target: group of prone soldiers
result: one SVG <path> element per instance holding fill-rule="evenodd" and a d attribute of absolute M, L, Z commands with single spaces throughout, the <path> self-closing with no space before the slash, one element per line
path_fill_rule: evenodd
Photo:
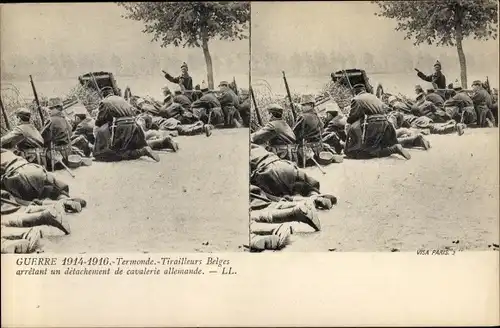
<path fill-rule="evenodd" d="M 251 135 L 251 143 L 266 145 L 267 149 L 277 154 L 280 158 L 306 165 L 312 163 L 309 159 L 324 161 L 323 155 L 328 152 L 337 155 L 344 155 L 348 158 L 363 159 L 389 156 L 396 153 L 407 159 L 412 158 L 406 148 L 422 148 L 428 150 L 431 146 L 424 136 L 428 134 L 444 134 L 455 133 L 462 135 L 467 126 L 489 127 L 495 125 L 498 102 L 485 89 L 481 81 L 474 81 L 472 95 L 458 86 L 452 88 L 450 97 L 446 100 L 437 92 L 430 88 L 425 94 L 420 86 L 416 87 L 417 94 L 416 101 L 412 102 L 389 95 L 384 95 L 381 99 L 367 92 L 363 84 L 358 84 L 353 87 L 354 94 L 347 117 L 342 114 L 337 106 L 329 103 L 326 107 L 326 117 L 324 122 L 316 113 L 314 97 L 307 95 L 302 98 L 301 105 L 302 113 L 291 128 L 283 118 L 283 109 L 280 105 L 272 104 L 267 107 L 271 119 L 266 125 Z M 337 157 L 329 157 L 335 161 Z"/>
<path fill-rule="evenodd" d="M 70 228 L 65 217 L 65 213 L 79 213 L 86 205 L 85 199 L 77 198 L 71 198 L 69 192 L 69 186 L 57 178 L 43 166 L 33 163 L 5 148 L 1 148 L 0 164 L 1 182 L 1 253 L 31 253 L 39 250 L 40 242 L 42 235 L 42 226 L 48 226 L 53 227 L 65 234 L 70 234 Z"/>
<path fill-rule="evenodd" d="M 426 93 L 419 89 L 416 102 L 409 103 L 392 96 L 386 96 L 381 99 L 367 92 L 364 85 L 358 84 L 353 87 L 355 94 L 351 101 L 349 115 L 346 117 L 340 113 L 338 106 L 327 105 L 325 124 L 315 111 L 315 100 L 310 94 L 303 97 L 300 104 L 302 113 L 291 128 L 283 117 L 284 108 L 276 104 L 270 104 L 267 108 L 271 118 L 267 124 L 251 135 L 250 167 L 251 171 L 251 226 L 252 236 L 250 248 L 256 250 L 283 248 L 288 242 L 290 230 L 284 222 L 298 221 L 308 224 L 316 230 L 321 229 L 315 209 L 330 209 L 336 202 L 336 198 L 330 195 L 321 195 L 319 191 L 319 182 L 299 168 L 318 160 L 328 159 L 332 162 L 341 162 L 337 156 L 345 155 L 347 158 L 364 159 L 389 156 L 396 153 L 407 159 L 412 158 L 406 148 L 420 147 L 426 150 L 432 147 L 423 135 L 456 133 L 462 135 L 467 125 L 475 123 L 480 126 L 489 126 L 488 121 L 493 119 L 489 95 L 478 80 L 473 82 L 474 93 L 471 99 L 458 85 L 449 99 L 445 100 L 431 89 Z M 325 158 L 325 152 L 333 155 Z"/>

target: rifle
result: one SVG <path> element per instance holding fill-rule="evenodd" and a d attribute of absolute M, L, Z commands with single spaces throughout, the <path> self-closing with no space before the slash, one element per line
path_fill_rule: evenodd
<path fill-rule="evenodd" d="M 485 85 L 486 85 L 485 88 L 490 95 L 492 94 L 492 93 L 488 77 L 487 75 Z"/>
<path fill-rule="evenodd" d="M 233 77 L 233 81 L 232 82 L 234 87 L 234 91 L 237 96 L 239 96 L 239 92 L 238 89 L 235 79 L 234 75 Z"/>
<path fill-rule="evenodd" d="M 297 116 L 291 95 L 288 83 L 287 82 L 286 76 L 284 71 L 282 71 L 283 77 L 284 82 L 288 97 L 290 102 L 292 113 L 293 118 L 294 122 L 297 120 Z"/>
<path fill-rule="evenodd" d="M 262 118 L 258 109 L 258 108 L 256 100 L 253 89 L 250 85 L 250 91 L 253 102 L 255 108 L 255 112 L 257 117 L 258 124 L 261 126 L 263 126 Z"/>
<path fill-rule="evenodd" d="M 32 88 L 34 95 L 35 101 L 37 105 L 38 110 L 41 120 L 42 126 L 42 128 L 45 123 L 45 122 L 41 108 L 41 106 L 38 97 L 36 89 L 31 75 L 29 75 Z"/>
<path fill-rule="evenodd" d="M 0 107 L 2 112 L 3 118 L 4 118 L 7 129 L 8 130 L 10 130 L 10 123 L 6 114 L 1 97 L 0 95 Z"/>

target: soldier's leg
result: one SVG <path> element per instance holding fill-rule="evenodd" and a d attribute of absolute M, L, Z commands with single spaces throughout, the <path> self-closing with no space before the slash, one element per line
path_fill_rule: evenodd
<path fill-rule="evenodd" d="M 151 147 L 148 146 L 137 149 L 126 150 L 118 152 L 110 149 L 103 151 L 99 154 L 94 156 L 97 161 L 110 162 L 120 161 L 125 160 L 133 160 L 138 159 L 143 156 L 149 157 L 157 162 L 161 161 L 160 160 L 159 156 L 152 151 Z"/>
<path fill-rule="evenodd" d="M 173 152 L 177 152 L 179 148 L 178 143 L 174 141 L 172 137 L 168 135 L 166 135 L 162 137 L 157 139 L 153 139 L 147 140 L 147 143 L 150 148 L 154 150 L 169 149 L 175 151 Z"/>
<path fill-rule="evenodd" d="M 277 228 L 273 230 L 272 234 L 268 235 L 262 235 L 252 234 L 250 240 L 250 246 L 249 244 L 250 251 L 278 250 L 282 249 L 289 244 L 289 240 L 291 232 L 289 225 L 283 224 Z"/>
<path fill-rule="evenodd" d="M 22 254 L 33 253 L 36 249 L 39 243 L 34 243 L 30 240 L 26 239 L 17 239 L 13 240 L 1 238 L 1 254 Z"/>
<path fill-rule="evenodd" d="M 254 221 L 250 223 L 250 231 L 252 234 L 261 235 L 269 235 L 273 234 L 274 231 L 279 228 L 285 224 L 273 223 L 266 223 Z M 289 228 L 291 233 L 293 233 L 293 230 L 290 224 Z"/>
<path fill-rule="evenodd" d="M 457 132 L 459 136 L 460 135 L 463 135 L 466 125 L 462 123 L 458 123 L 454 120 L 451 120 L 446 123 L 434 123 L 430 125 L 430 130 L 431 134 L 448 134 Z"/>
<path fill-rule="evenodd" d="M 251 211 L 251 220 L 257 222 L 274 223 L 297 222 L 302 222 L 310 226 L 317 231 L 321 230 L 321 226 L 316 210 L 311 206 L 305 202 L 301 202 L 292 207 L 288 208 L 278 209 L 273 208 L 256 211 Z"/>
<path fill-rule="evenodd" d="M 197 123 L 189 124 L 180 124 L 177 126 L 177 130 L 180 136 L 181 135 L 188 135 L 188 136 L 200 134 L 205 132 L 203 122 L 199 121 L 195 122 Z"/>
<path fill-rule="evenodd" d="M 38 226 L 29 228 L 19 227 L 10 227 L 2 226 L 1 231 L 1 238 L 10 240 L 23 239 L 31 240 L 36 241 L 43 237 L 41 227 Z"/>
<path fill-rule="evenodd" d="M 57 228 L 66 234 L 70 234 L 70 228 L 68 224 L 64 219 L 63 214 L 54 207 L 47 209 L 40 212 L 28 213 L 15 213 L 8 215 L 2 216 L 1 220 L 2 226 L 11 227 L 31 227 L 45 225 L 52 226 Z"/>
<path fill-rule="evenodd" d="M 386 147 L 373 151 L 369 152 L 369 156 L 374 157 L 387 157 L 393 154 L 398 154 L 408 160 L 412 158 L 409 152 L 405 149 L 404 149 L 402 145 L 398 143 L 392 146 Z"/>
<path fill-rule="evenodd" d="M 398 141 L 404 148 L 408 148 L 421 147 L 427 150 L 430 148 L 430 143 L 420 134 L 416 134 L 418 135 L 413 135 L 405 137 L 398 137 Z"/>

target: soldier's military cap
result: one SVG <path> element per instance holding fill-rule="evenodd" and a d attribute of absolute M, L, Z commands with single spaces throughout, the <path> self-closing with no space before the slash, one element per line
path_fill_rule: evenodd
<path fill-rule="evenodd" d="M 325 112 L 326 113 L 331 113 L 333 114 L 338 113 L 340 112 L 340 108 L 337 103 L 329 103 L 326 105 Z"/>
<path fill-rule="evenodd" d="M 184 68 L 188 69 L 188 65 L 184 62 L 183 63 L 181 66 L 181 68 L 186 67 Z"/>
<path fill-rule="evenodd" d="M 270 104 L 265 108 L 272 114 L 277 114 L 281 115 L 283 112 L 283 107 L 278 104 L 272 103 L 274 104 Z"/>
<path fill-rule="evenodd" d="M 303 95 L 301 99 L 301 105 L 310 104 L 316 104 L 315 99 L 313 95 Z"/>
<path fill-rule="evenodd" d="M 63 103 L 61 99 L 62 98 L 56 97 L 54 98 L 50 98 L 48 102 L 48 107 L 51 109 L 58 108 L 62 109 L 63 107 Z"/>
<path fill-rule="evenodd" d="M 205 81 L 203 79 L 201 86 L 201 91 L 208 91 L 208 87 Z"/>
<path fill-rule="evenodd" d="M 435 68 L 437 66 L 441 68 L 441 64 L 438 59 L 434 65 Z"/>
<path fill-rule="evenodd" d="M 476 80 L 472 82 L 472 86 L 476 85 L 481 86 L 484 84 L 479 80 Z"/>
<path fill-rule="evenodd" d="M 29 109 L 22 107 L 23 108 L 19 108 L 16 112 L 16 115 L 19 117 L 24 117 L 29 118 L 31 115 L 31 111 Z"/>
<path fill-rule="evenodd" d="M 222 81 L 219 83 L 219 87 L 222 86 L 229 86 L 229 83 L 226 81 Z"/>
<path fill-rule="evenodd" d="M 397 101 L 397 97 L 396 97 L 392 95 L 390 97 L 389 95 L 388 102 L 390 104 L 395 101 Z"/>

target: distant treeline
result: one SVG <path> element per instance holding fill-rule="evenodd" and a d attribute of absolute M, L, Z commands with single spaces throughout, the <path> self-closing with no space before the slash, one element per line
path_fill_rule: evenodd
<path fill-rule="evenodd" d="M 401 49 L 397 49 L 389 55 L 381 56 L 376 56 L 368 52 L 359 53 L 361 52 L 354 53 L 346 51 L 334 51 L 327 53 L 320 50 L 295 52 L 288 56 L 254 48 L 252 51 L 252 73 L 263 76 L 284 70 L 292 74 L 304 76 L 312 76 L 323 75 L 327 72 L 331 72 L 346 68 L 359 68 L 371 73 L 397 73 L 414 72 L 413 69 L 418 68 L 424 71 L 432 72 L 433 65 L 438 58 L 443 65 L 444 72 L 458 69 L 459 65 L 457 56 L 453 54 L 443 53 L 437 56 L 420 51 L 412 54 L 408 51 Z M 470 70 L 476 69 L 480 70 L 489 69 L 484 64 L 496 62 L 496 54 L 485 54 L 477 62 L 473 55 L 467 55 L 467 64 Z"/>
<path fill-rule="evenodd" d="M 53 52 L 47 56 L 36 56 L 22 55 L 13 57 L 8 60 L 2 58 L 0 71 L 2 79 L 7 80 L 25 79 L 30 74 L 44 80 L 55 78 L 60 79 L 73 78 L 90 71 L 110 71 L 119 76 L 142 76 L 158 74 L 162 68 L 168 70 L 173 74 L 178 74 L 182 62 L 187 62 L 191 71 L 205 71 L 206 67 L 201 50 L 191 52 L 184 58 L 175 58 L 164 54 L 169 51 L 162 49 L 157 52 L 153 52 L 146 55 L 141 55 L 131 58 L 129 54 L 127 59 L 123 58 L 118 54 L 112 54 L 105 56 L 98 54 L 89 54 L 78 56 L 72 56 L 62 53 Z M 212 56 L 214 68 L 222 68 L 226 71 L 245 73 L 248 69 L 249 54 L 233 52 L 219 56 Z"/>

